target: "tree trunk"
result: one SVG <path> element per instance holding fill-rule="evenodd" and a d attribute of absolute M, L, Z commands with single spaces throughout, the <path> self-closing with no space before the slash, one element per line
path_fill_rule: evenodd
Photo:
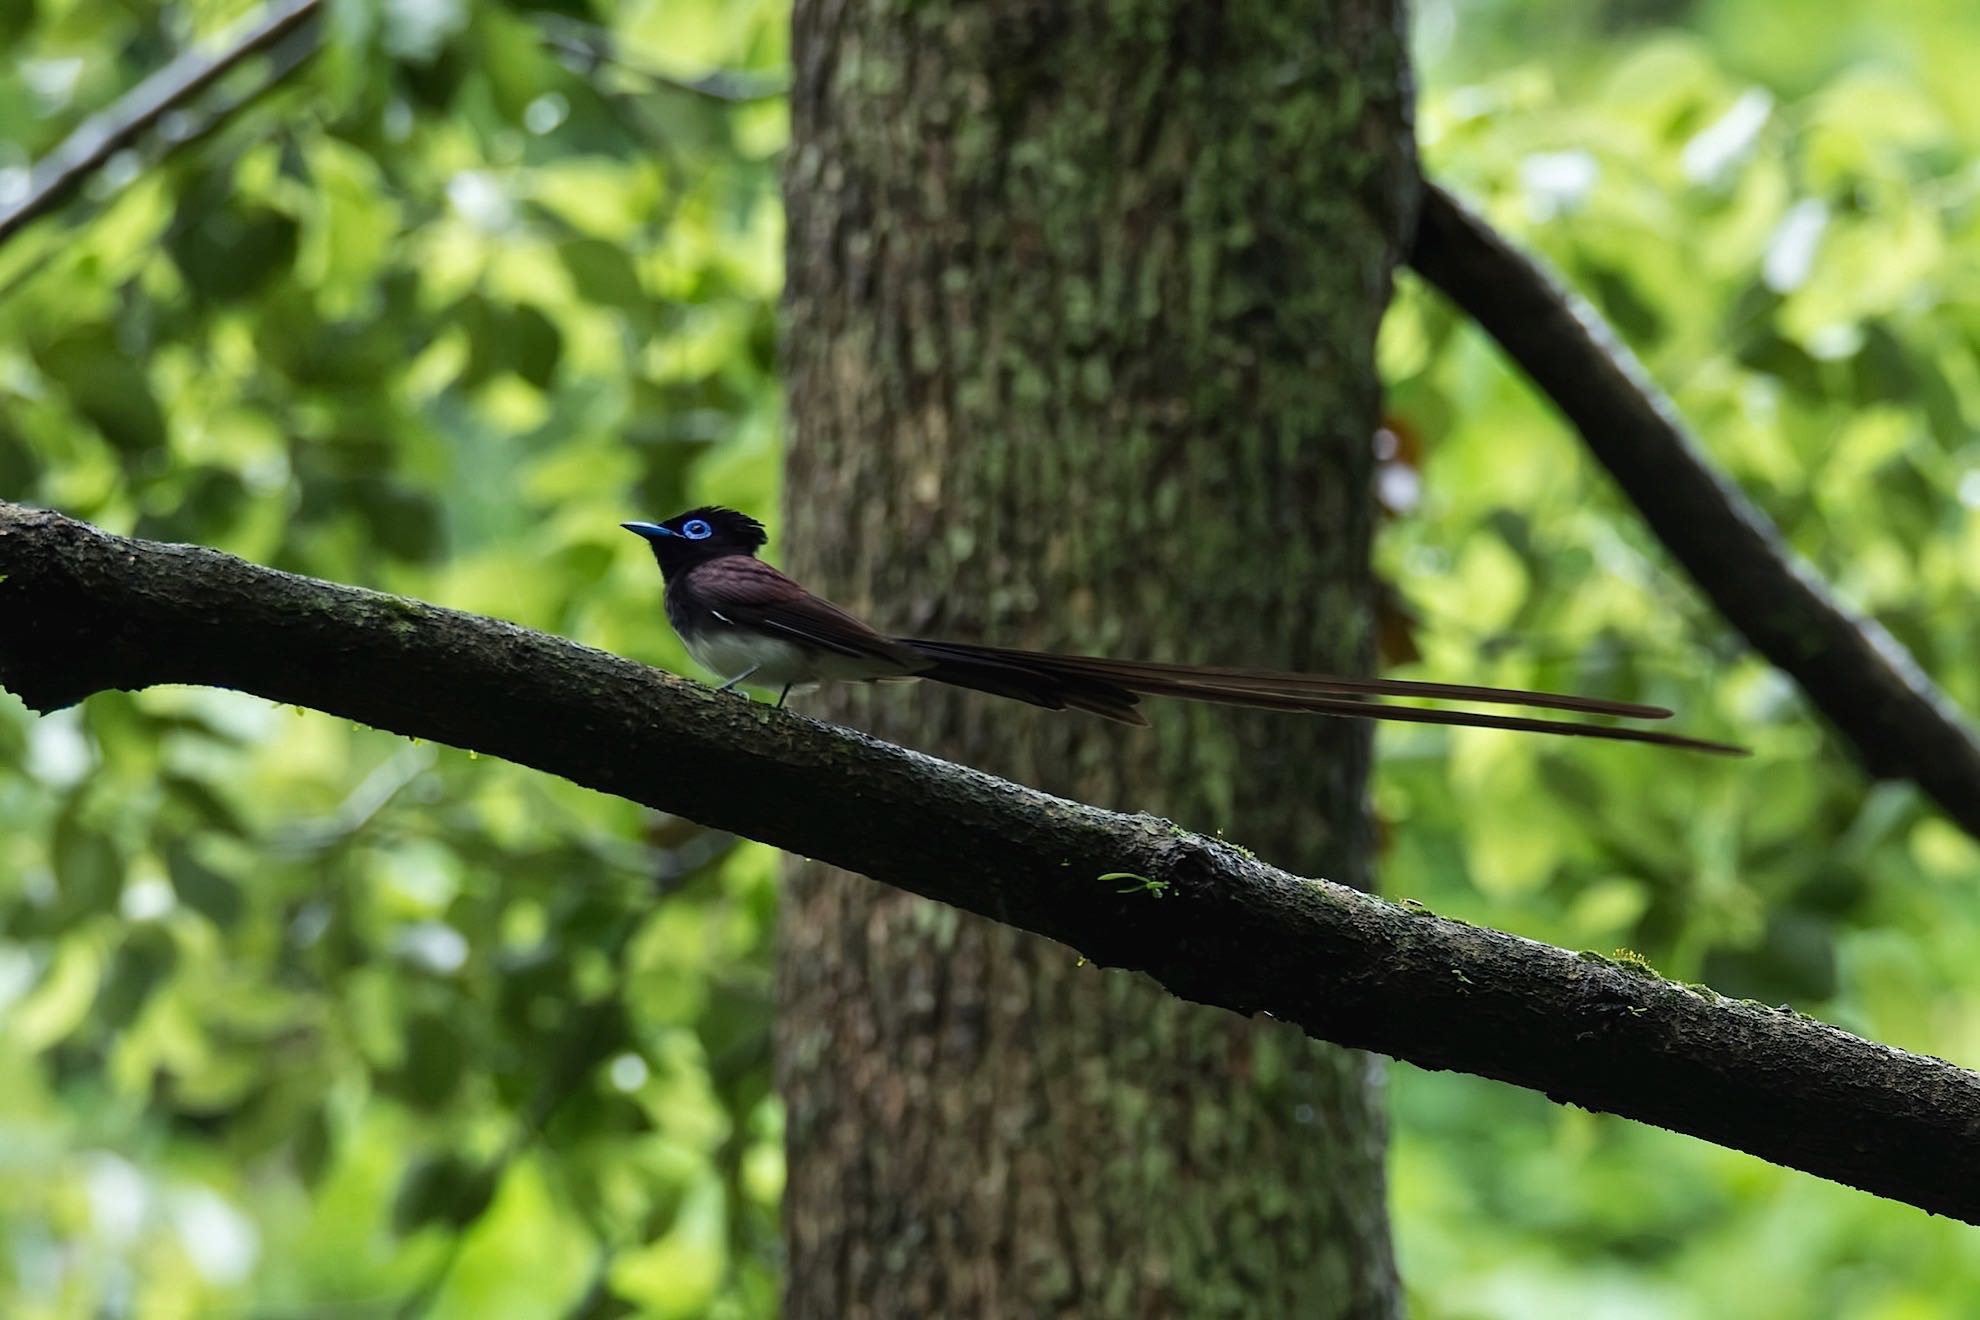
<path fill-rule="evenodd" d="M 894 631 L 1131 657 L 1356 672 L 1369 666 L 1370 458 L 1378 401 L 1372 346 L 1415 194 L 1402 21 L 1390 0 L 1150 0 L 1146 3 L 797 0 L 785 346 L 793 425 L 783 558 L 821 590 Z M 783 916 L 778 1070 L 788 1105 L 787 1304 L 793 1317 L 1021 1315 L 1386 1315 L 1399 1307 L 1384 1204 L 1378 1063 L 1364 1055 L 1312 1046 L 1293 1031 L 1172 1001 L 1143 980 L 1080 966 L 1069 950 L 821 868 L 795 865 Z M 1370 879 L 1366 727 L 1155 702 L 1142 730 L 919 684 L 800 697 L 799 707 L 1081 799 L 1221 829 L 1275 862 L 1357 884 Z"/>

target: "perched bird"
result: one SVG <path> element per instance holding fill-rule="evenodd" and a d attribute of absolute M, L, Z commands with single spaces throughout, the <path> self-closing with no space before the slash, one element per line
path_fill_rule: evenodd
<path fill-rule="evenodd" d="M 667 618 L 696 662 L 724 678 L 720 691 L 742 684 L 780 689 L 779 706 L 794 688 L 829 681 L 933 680 L 1055 709 L 1077 709 L 1129 724 L 1145 724 L 1138 698 L 1152 696 L 1342 717 L 1495 728 L 1641 742 L 1720 754 L 1745 754 L 1741 748 L 1653 730 L 1481 712 L 1383 704 L 1375 698 L 1396 696 L 1554 709 L 1615 717 L 1657 719 L 1672 713 L 1660 707 L 1562 694 L 1443 683 L 1359 678 L 1103 659 L 883 634 L 755 557 L 768 538 L 760 522 L 734 510 L 713 506 L 694 509 L 659 523 L 629 522 L 621 526 L 647 540 L 666 580 Z"/>

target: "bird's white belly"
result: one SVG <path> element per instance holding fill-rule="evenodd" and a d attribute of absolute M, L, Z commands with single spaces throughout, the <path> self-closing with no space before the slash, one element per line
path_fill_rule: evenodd
<path fill-rule="evenodd" d="M 816 681 L 809 655 L 796 645 L 782 640 L 737 630 L 709 629 L 685 644 L 695 661 L 725 683 L 747 673 L 743 681 L 753 686 L 782 686 L 786 684 Z"/>
<path fill-rule="evenodd" d="M 788 641 L 740 630 L 708 629 L 684 644 L 694 660 L 725 683 L 747 673 L 741 682 L 750 686 L 772 688 L 834 680 L 858 680 L 901 675 L 901 669 L 872 659 L 810 652 Z"/>

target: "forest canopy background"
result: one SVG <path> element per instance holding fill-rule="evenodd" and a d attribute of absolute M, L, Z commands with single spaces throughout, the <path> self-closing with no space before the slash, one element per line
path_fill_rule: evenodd
<path fill-rule="evenodd" d="M 762 1315 L 774 1309 L 781 1119 L 767 1077 L 773 855 L 536 774 L 223 693 L 168 688 L 38 719 L 0 698 L 0 1288 L 9 1312 L 379 1304 L 430 1293 L 439 1314 L 479 1315 L 493 1297 L 554 1312 L 599 1289 L 661 1314 Z M 780 5 L 674 0 L 613 6 L 606 30 L 520 7 L 337 6 L 326 52 L 191 147 L 118 158 L 78 200 L 0 246 L 0 493 L 122 529 L 499 616 L 691 673 L 662 618 L 651 563 L 616 524 L 710 498 L 775 517 L 781 420 L 774 368 L 786 17 Z M 1727 469 L 1837 588 L 1888 626 L 1968 711 L 1980 708 L 1971 602 L 1980 586 L 1980 283 L 1975 273 L 1980 17 L 1958 2 L 1829 5 L 1822 22 L 1766 0 L 1505 3 L 1415 6 L 1425 167 L 1554 264 L 1614 322 Z M 1547 410 L 1452 310 L 1405 279 L 1381 346 L 1395 437 L 1379 562 L 1414 617 L 1415 674 L 1635 693 L 1761 750 L 1737 767 L 1465 731 L 1384 730 L 1377 786 L 1388 893 L 1570 947 L 1637 949 L 1670 975 L 1811 1012 L 1880 1040 L 1969 1063 L 1980 1058 L 1976 847 L 1905 788 L 1869 786 L 1794 695 L 1716 622 Z M 1733 1153 L 1476 1080 L 1392 1070 L 1394 1225 L 1418 1315 L 1932 1315 L 1980 1287 L 1967 1230 Z M 225 31 L 249 5 L 41 0 L 0 9 L 0 203 L 25 188 L 28 163 L 195 39 Z"/>

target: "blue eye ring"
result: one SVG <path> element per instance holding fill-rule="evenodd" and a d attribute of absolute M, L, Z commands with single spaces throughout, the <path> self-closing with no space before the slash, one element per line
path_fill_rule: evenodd
<path fill-rule="evenodd" d="M 712 526 L 704 519 L 695 518 L 682 525 L 680 534 L 687 539 L 698 540 L 706 539 L 712 535 Z"/>

